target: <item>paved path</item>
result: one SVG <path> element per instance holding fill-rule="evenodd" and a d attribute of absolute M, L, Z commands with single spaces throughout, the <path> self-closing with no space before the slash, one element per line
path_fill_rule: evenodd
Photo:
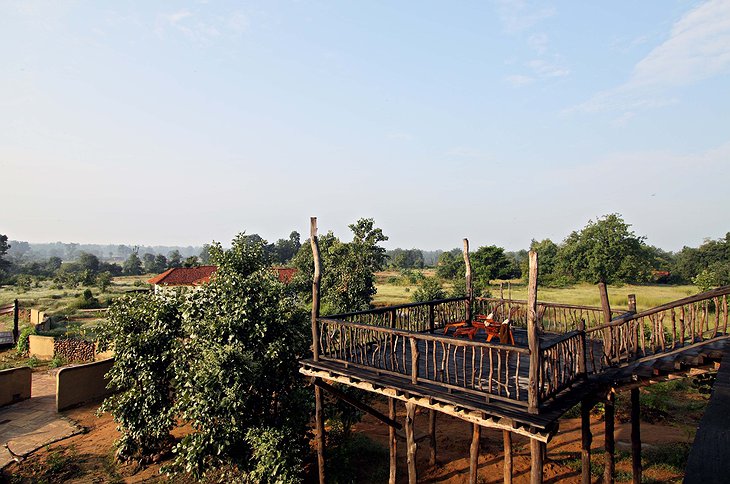
<path fill-rule="evenodd" d="M 56 369 L 45 372 L 33 372 L 31 399 L 8 406 L 0 409 L 0 470 L 14 459 L 3 445 L 7 443 L 10 449 L 16 454 L 24 456 L 48 444 L 79 433 L 83 430 L 56 411 L 55 401 L 56 381 Z"/>

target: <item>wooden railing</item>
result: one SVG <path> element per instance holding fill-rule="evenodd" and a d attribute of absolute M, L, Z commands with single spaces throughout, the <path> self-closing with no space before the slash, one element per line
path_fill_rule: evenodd
<path fill-rule="evenodd" d="M 474 341 L 437 334 L 415 332 L 328 318 L 318 318 L 320 360 L 333 360 L 353 367 L 405 378 L 413 385 L 428 385 L 442 388 L 448 392 L 456 390 L 478 396 L 488 402 L 492 400 L 508 401 L 521 406 L 527 406 L 527 389 L 526 380 L 529 350 L 523 347 Z"/>
<path fill-rule="evenodd" d="M 730 295 L 730 286 L 724 286 L 716 289 L 685 298 L 638 313 L 626 313 L 616 318 L 609 323 L 587 329 L 588 373 L 598 373 L 607 367 L 670 352 L 711 339 L 727 336 L 728 322 L 728 295 Z"/>
<path fill-rule="evenodd" d="M 576 330 L 565 334 L 548 344 L 540 346 L 539 397 L 539 401 L 544 402 L 585 376 L 585 330 Z"/>
<path fill-rule="evenodd" d="M 543 332 L 566 333 L 577 330 L 583 320 L 587 329 L 600 325 L 605 322 L 602 308 L 598 307 L 542 302 L 538 302 L 538 321 Z M 494 319 L 501 321 L 509 317 L 515 327 L 527 327 L 527 301 L 523 300 L 477 297 L 475 301 L 475 309 L 478 313 L 485 314 L 494 313 Z M 611 316 L 619 316 L 627 310 L 614 309 Z"/>

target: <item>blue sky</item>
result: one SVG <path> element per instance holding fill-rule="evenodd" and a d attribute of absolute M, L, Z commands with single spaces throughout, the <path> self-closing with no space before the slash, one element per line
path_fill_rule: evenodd
<path fill-rule="evenodd" d="M 348 238 L 347 223 L 371 216 L 390 238 L 388 247 L 450 248 L 468 236 L 474 247 L 493 243 L 512 250 L 528 247 L 531 238 L 560 240 L 596 217 L 617 211 L 651 244 L 673 250 L 730 232 L 730 1 L 537 2 L 505 0 L 488 2 L 297 1 L 237 2 L 0 2 L 0 173 L 3 181 L 0 232 L 19 240 L 190 245 L 217 240 L 228 242 L 238 231 L 256 232 L 269 239 L 285 237 L 293 228 L 306 235 L 309 216 L 318 215 L 320 228 Z"/>

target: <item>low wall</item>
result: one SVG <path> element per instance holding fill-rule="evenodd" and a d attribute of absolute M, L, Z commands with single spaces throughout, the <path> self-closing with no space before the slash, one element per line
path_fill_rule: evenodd
<path fill-rule="evenodd" d="M 29 355 L 41 359 L 53 359 L 55 351 L 54 338 L 49 336 L 29 335 Z"/>
<path fill-rule="evenodd" d="M 0 407 L 31 398 L 31 392 L 32 372 L 30 367 L 22 367 L 20 368 L 9 369 L 0 371 Z"/>
<path fill-rule="evenodd" d="M 57 412 L 105 397 L 112 392 L 106 388 L 108 381 L 104 376 L 110 370 L 114 362 L 113 358 L 100 361 L 61 368 L 57 374 L 56 384 L 56 400 Z"/>

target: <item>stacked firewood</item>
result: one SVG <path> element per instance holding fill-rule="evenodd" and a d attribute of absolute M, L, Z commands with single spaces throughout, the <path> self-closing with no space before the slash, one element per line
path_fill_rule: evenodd
<path fill-rule="evenodd" d="M 95 347 L 94 343 L 80 339 L 68 338 L 57 338 L 54 342 L 54 351 L 55 357 L 64 359 L 70 362 L 82 362 L 93 361 L 95 356 Z"/>

